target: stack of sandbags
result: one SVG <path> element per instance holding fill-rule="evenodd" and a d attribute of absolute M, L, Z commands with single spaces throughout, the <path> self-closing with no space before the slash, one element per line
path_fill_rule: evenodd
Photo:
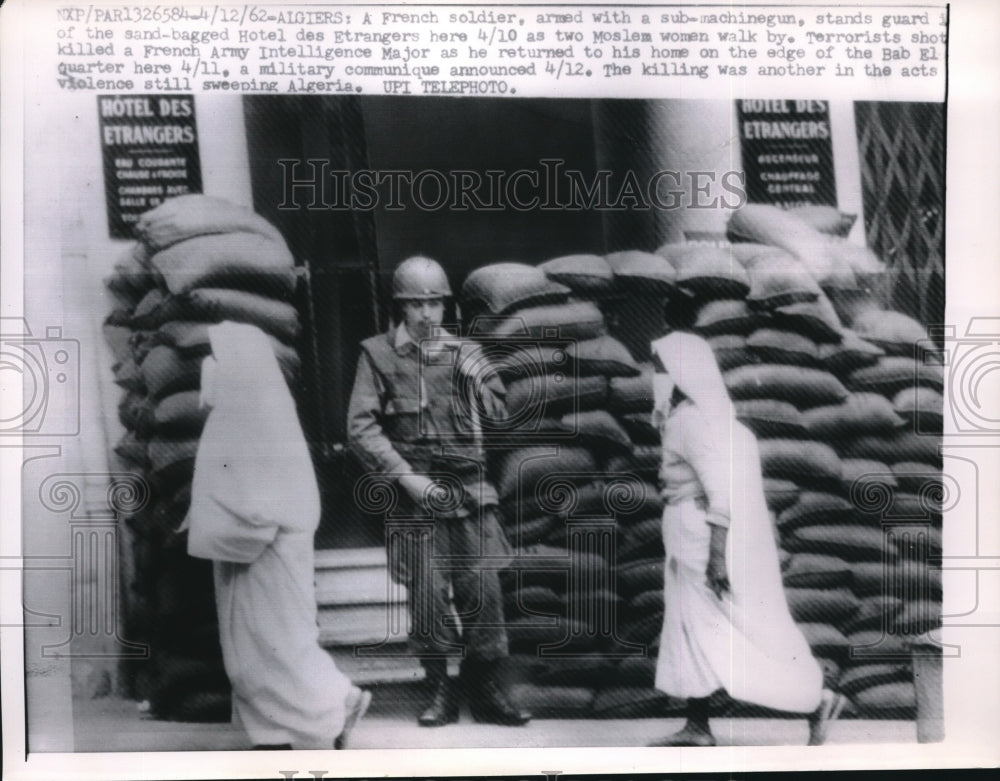
<path fill-rule="evenodd" d="M 604 612 L 617 610 L 617 595 L 601 581 L 610 581 L 611 565 L 601 550 L 579 550 L 573 519 L 611 518 L 604 462 L 611 454 L 628 454 L 632 442 L 618 421 L 606 410 L 609 379 L 638 375 L 639 368 L 623 344 L 608 336 L 601 304 L 612 290 L 613 275 L 602 257 L 582 255 L 556 258 L 538 267 L 515 263 L 499 263 L 480 268 L 468 277 L 462 288 L 462 309 L 468 318 L 470 334 L 496 368 L 506 387 L 507 420 L 490 436 L 490 470 L 499 494 L 505 531 L 518 556 L 503 580 L 508 631 L 519 700 L 543 716 L 588 713 L 596 687 L 605 676 L 609 664 L 600 657 L 607 638 L 591 628 L 594 605 Z M 565 655 L 591 654 L 592 658 L 568 660 Z"/>
<path fill-rule="evenodd" d="M 914 697 L 908 662 L 908 639 L 936 624 L 940 613 L 940 575 L 926 560 L 940 554 L 940 446 L 943 378 L 937 352 L 923 327 L 900 313 L 884 310 L 870 293 L 884 267 L 869 250 L 821 235 L 795 213 L 762 206 L 747 206 L 733 214 L 729 233 L 755 244 L 733 246 L 733 252 L 747 257 L 752 279 L 760 244 L 776 245 L 807 267 L 822 292 L 823 315 L 800 333 L 817 341 L 817 351 L 800 364 L 827 372 L 825 380 L 813 376 L 812 392 L 834 391 L 842 397 L 796 404 L 802 416 L 786 433 L 787 443 L 762 441 L 769 494 L 786 552 L 785 582 L 792 612 L 802 623 L 816 651 L 842 667 L 841 685 L 861 713 L 893 715 L 912 711 Z M 740 346 L 731 340 L 722 346 L 727 360 L 738 360 Z M 729 388 L 736 398 L 747 390 L 743 378 Z M 760 355 L 760 332 L 745 345 Z M 795 453 L 792 436 L 800 449 L 810 439 L 809 453 Z M 780 490 L 771 480 L 794 478 Z M 839 491 L 835 488 L 836 460 L 840 460 Z M 809 349 L 798 349 L 804 360 Z M 906 522 L 906 530 L 891 523 Z"/>
<path fill-rule="evenodd" d="M 105 334 L 116 356 L 115 381 L 126 391 L 118 410 L 127 432 L 114 449 L 128 467 L 145 475 L 152 498 L 146 509 L 129 520 L 136 536 L 137 558 L 146 564 L 137 574 L 137 591 L 145 596 L 147 610 L 156 617 L 149 630 L 152 668 L 147 696 L 159 717 L 187 720 L 229 719 L 229 686 L 221 665 L 210 562 L 189 557 L 181 527 L 189 506 L 195 454 L 208 411 L 199 404 L 201 362 L 210 352 L 208 326 L 226 320 L 255 324 L 270 335 L 276 354 L 290 384 L 298 373 L 297 339 L 301 325 L 292 300 L 297 278 L 293 259 L 277 229 L 248 209 L 202 195 L 188 195 L 169 200 L 143 215 L 135 227 L 139 239 L 106 284 L 119 305 L 105 323 Z"/>
<path fill-rule="evenodd" d="M 540 266 L 552 279 L 570 287 L 577 298 L 589 298 L 601 307 L 615 336 L 577 345 L 574 349 L 577 377 L 605 376 L 608 391 L 599 408 L 582 413 L 577 420 L 577 435 L 595 440 L 591 454 L 598 471 L 598 481 L 580 491 L 572 515 L 582 519 L 588 515 L 612 519 L 617 530 L 606 563 L 614 572 L 604 583 L 607 594 L 571 590 L 570 595 L 580 604 L 576 611 L 603 616 L 602 635 L 606 638 L 598 670 L 586 678 L 595 691 L 589 715 L 601 718 L 656 716 L 669 712 L 677 703 L 652 689 L 653 661 L 662 621 L 662 541 L 658 526 L 663 507 L 656 484 L 659 456 L 658 435 L 652 427 L 652 366 L 648 362 L 648 344 L 662 320 L 665 302 L 677 295 L 674 270 L 664 258 L 651 253 L 632 251 L 605 256 L 577 255 L 550 260 Z M 566 674 L 580 665 L 568 660 L 554 660 Z M 606 433 L 602 441 L 588 433 L 597 421 Z M 559 542 L 565 546 L 566 531 L 561 529 Z"/>

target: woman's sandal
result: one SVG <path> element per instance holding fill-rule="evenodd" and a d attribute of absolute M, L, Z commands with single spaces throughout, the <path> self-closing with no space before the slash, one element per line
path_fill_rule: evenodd
<path fill-rule="evenodd" d="M 716 744 L 713 734 L 689 729 L 685 727 L 679 731 L 670 735 L 659 741 L 648 744 L 649 747 L 714 747 Z"/>
<path fill-rule="evenodd" d="M 353 686 L 348 696 L 344 726 L 341 732 L 334 741 L 334 749 L 341 750 L 346 748 L 348 736 L 367 711 L 373 695 L 368 691 Z"/>
<path fill-rule="evenodd" d="M 813 746 L 823 745 L 827 738 L 829 727 L 840 715 L 848 699 L 843 695 L 824 688 L 820 706 L 809 720 L 810 733 L 808 745 Z"/>

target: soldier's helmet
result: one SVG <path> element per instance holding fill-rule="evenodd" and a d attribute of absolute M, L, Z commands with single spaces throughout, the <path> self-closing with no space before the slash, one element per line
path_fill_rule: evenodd
<path fill-rule="evenodd" d="M 432 259 L 420 255 L 404 260 L 396 269 L 393 277 L 392 294 L 393 300 L 419 300 L 451 297 L 452 293 L 447 276 L 441 265 Z"/>

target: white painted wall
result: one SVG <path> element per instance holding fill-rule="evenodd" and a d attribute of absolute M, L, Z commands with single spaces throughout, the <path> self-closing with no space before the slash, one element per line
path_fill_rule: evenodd
<path fill-rule="evenodd" d="M 36 124 L 25 129 L 26 143 L 50 151 L 25 177 L 24 313 L 32 335 L 45 337 L 46 329 L 55 328 L 79 350 L 79 392 L 51 398 L 50 411 L 78 410 L 79 433 L 51 440 L 50 457 L 29 462 L 23 472 L 22 491 L 24 553 L 29 556 L 69 557 L 72 548 L 71 514 L 96 518 L 107 515 L 108 474 L 117 470 L 110 448 L 124 432 L 116 414 L 122 391 L 113 383 L 111 354 L 104 342 L 101 325 L 114 305 L 102 282 L 131 243 L 108 237 L 96 95 L 64 93 L 57 117 L 25 112 Z M 70 579 L 69 571 L 41 572 L 26 576 L 26 605 L 36 611 L 61 617 L 61 626 L 27 629 L 26 666 L 38 665 L 39 677 L 28 676 L 29 702 L 41 703 L 32 739 L 49 750 L 71 750 L 71 718 L 70 687 L 65 658 L 60 662 L 44 655 L 41 647 L 69 636 L 73 596 L 101 581 L 93 568 L 78 567 Z M 204 193 L 247 205 L 253 202 L 241 99 L 235 96 L 198 97 L 196 107 Z M 114 678 L 115 658 L 73 659 L 72 684 L 80 695 Z M 70 505 L 53 512 L 52 498 L 38 492 L 49 487 L 56 473 L 68 474 L 81 499 L 74 512 Z M 71 651 L 76 655 L 115 652 L 115 638 L 100 634 L 74 638 Z"/>

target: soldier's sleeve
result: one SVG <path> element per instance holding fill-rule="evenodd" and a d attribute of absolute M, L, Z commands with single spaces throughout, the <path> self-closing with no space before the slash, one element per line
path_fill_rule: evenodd
<path fill-rule="evenodd" d="M 377 379 L 368 357 L 363 352 L 360 357 L 348 409 L 348 444 L 350 449 L 368 469 L 384 473 L 397 475 L 413 472 L 410 466 L 396 450 L 379 422 L 382 403 Z"/>

